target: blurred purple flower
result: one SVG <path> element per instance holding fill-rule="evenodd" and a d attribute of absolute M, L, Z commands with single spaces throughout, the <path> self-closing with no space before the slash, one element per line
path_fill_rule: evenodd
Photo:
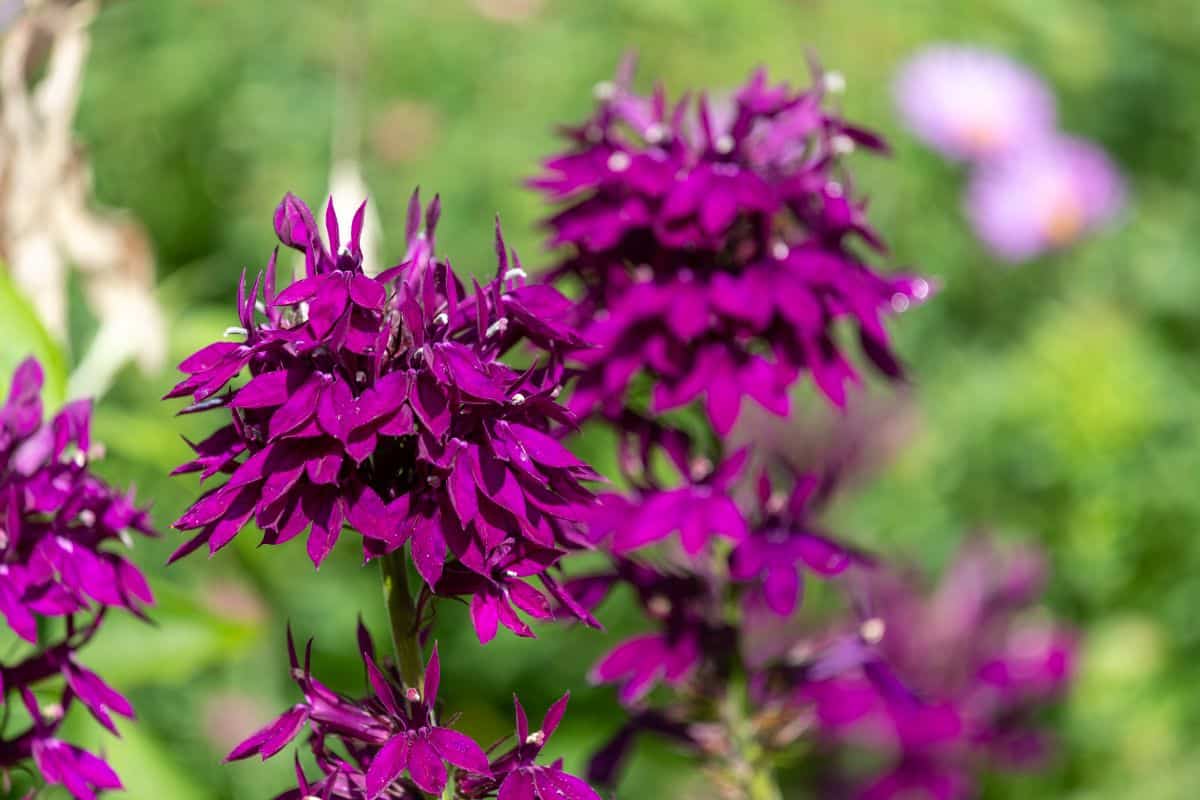
<path fill-rule="evenodd" d="M 936 45 L 921 51 L 902 67 L 893 87 L 896 103 L 909 128 L 931 148 L 952 159 L 978 162 L 1016 151 L 1054 134 L 1056 121 L 1055 100 L 1052 92 L 1034 72 L 1004 55 L 981 48 L 958 45 Z"/>
<path fill-rule="evenodd" d="M 590 121 L 564 131 L 571 148 L 549 160 L 533 185 L 564 208 L 547 220 L 553 246 L 570 246 L 550 280 L 579 280 L 584 290 L 576 312 L 586 339 L 598 347 L 576 354 L 584 372 L 570 404 L 578 413 L 620 414 L 635 376 L 644 372 L 653 382 L 651 405 L 655 413 L 685 405 L 704 395 L 707 414 L 720 435 L 730 432 L 746 394 L 777 415 L 788 414 L 788 389 L 805 369 L 834 404 L 844 404 L 846 384 L 858 379 L 832 332 L 835 322 L 846 318 L 858 332 L 865 355 L 884 373 L 895 378 L 902 373 L 883 326 L 883 317 L 927 297 L 931 287 L 923 279 L 877 275 L 856 253 L 860 242 L 878 250 L 883 244 L 865 220 L 865 202 L 853 198 L 842 156 L 858 146 L 881 152 L 886 146 L 875 134 L 848 123 L 826 106 L 823 85 L 804 91 L 769 86 L 764 72 L 756 72 L 728 103 L 682 101 L 670 107 L 661 86 L 648 98 L 631 91 L 633 60 L 626 60 L 615 82 L 598 86 L 599 106 Z"/>
<path fill-rule="evenodd" d="M 118 733 L 113 716 L 134 717 L 130 703 L 95 673 L 81 665 L 76 655 L 97 633 L 109 608 L 123 608 L 140 617 L 154 598 L 142 573 L 113 546 L 132 547 L 131 531 L 154 536 L 146 511 L 135 506 L 131 494 L 118 492 L 91 473 L 90 462 L 101 450 L 90 439 L 90 403 L 84 399 L 67 405 L 47 422 L 43 420 L 41 367 L 31 358 L 17 367 L 5 405 L 0 410 L 0 615 L 19 638 L 35 646 L 33 652 L 10 664 L 0 660 L 0 702 L 8 711 L 11 696 L 20 695 L 31 719 L 26 729 L 11 734 L 0 721 L 0 782 L 12 770 L 31 760 L 47 782 L 64 786 L 78 800 L 93 800 L 97 791 L 121 787 L 118 778 L 102 760 L 56 737 L 67 710 L 77 701 L 108 731 Z M 59 677 L 65 683 L 58 702 L 39 706 L 33 690 L 46 691 L 42 683 Z M 58 636 L 46 621 L 61 617 L 63 632 Z"/>
<path fill-rule="evenodd" d="M 979 237 L 999 257 L 1014 263 L 1029 260 L 1047 251 L 1064 247 L 1112 221 L 1121 210 L 1125 201 L 1124 183 L 1116 167 L 1101 148 L 1084 140 L 1057 135 L 1034 143 L 980 166 L 972 177 L 966 201 L 968 215 Z"/>
<path fill-rule="evenodd" d="M 542 573 L 569 549 L 586 545 L 579 527 L 595 499 L 583 483 L 599 476 L 558 442 L 556 431 L 576 424 L 573 415 L 555 401 L 565 379 L 562 353 L 583 343 L 564 318 L 571 304 L 551 287 L 524 284 L 524 273 L 496 230 L 499 265 L 494 281 L 467 294 L 448 264 L 432 255 L 440 203 L 435 199 L 425 214 L 425 229 L 419 232 L 420 206 L 416 194 L 410 207 L 406 261 L 372 278 L 363 272 L 359 239 L 364 209 L 356 215 L 346 247 L 342 250 L 336 215 L 327 215 L 328 249 L 305 205 L 289 194 L 276 211 L 275 226 L 281 243 L 305 253 L 307 276 L 276 293 L 274 258 L 251 292 L 239 289 L 240 342 L 218 341 L 186 359 L 180 367 L 188 375 L 167 397 L 191 396 L 194 402 L 184 412 L 218 409 L 231 422 L 194 448 L 197 456 L 175 472 L 201 472 L 202 481 L 222 472 L 229 478 L 203 495 L 175 524 L 198 533 L 172 556 L 177 559 L 206 544 L 211 553 L 228 544 L 251 519 L 265 532 L 264 543 L 281 544 L 308 530 L 308 553 L 316 566 L 328 556 L 345 524 L 361 534 L 367 558 L 394 551 L 408 542 L 417 571 L 431 588 L 439 583 L 447 560 L 489 579 L 496 565 L 536 549 Z M 535 345 L 545 356 L 521 372 L 498 360 L 522 341 Z M 229 384 L 245 370 L 251 379 L 235 388 Z"/>
<path fill-rule="evenodd" d="M 966 547 L 933 594 L 926 596 L 893 574 L 877 571 L 867 578 L 865 619 L 837 658 L 826 657 L 821 667 L 808 670 L 796 693 L 802 705 L 812 704 L 826 736 L 845 747 L 864 745 L 893 754 L 893 764 L 873 778 L 859 780 L 862 800 L 885 800 L 919 788 L 938 800 L 971 797 L 975 771 L 968 762 L 985 756 L 991 764 L 1011 768 L 1037 763 L 1049 749 L 1046 737 L 1035 721 L 1037 712 L 1063 694 L 1074 672 L 1075 648 L 1072 635 L 1046 621 L 1022 616 L 1040 594 L 1044 569 L 1037 553 L 1020 549 L 1005 551 L 982 539 Z M 877 671 L 884 663 L 892 679 Z"/>

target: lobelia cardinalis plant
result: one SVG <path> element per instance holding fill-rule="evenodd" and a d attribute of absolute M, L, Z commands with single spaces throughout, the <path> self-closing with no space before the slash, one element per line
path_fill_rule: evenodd
<path fill-rule="evenodd" d="M 346 527 L 360 535 L 365 558 L 380 561 L 395 657 L 392 665 L 377 658 L 369 636 L 360 629 L 359 644 L 371 683 L 365 699 L 338 694 L 317 681 L 288 638 L 292 669 L 305 700 L 231 752 L 230 759 L 274 756 L 307 725 L 308 742 L 319 776 L 310 779 L 297 759 L 297 788 L 280 796 L 354 799 L 499 796 L 507 800 L 596 800 L 595 792 L 556 764 L 537 765 L 541 749 L 564 715 L 566 696 L 549 711 L 540 729 L 532 733 L 518 701 L 516 740 L 511 751 L 491 757 L 468 736 L 440 723 L 438 656 L 423 657 L 433 605 L 441 598 L 466 598 L 480 642 L 490 641 L 501 624 L 521 637 L 534 635 L 519 613 L 546 620 L 561 608 L 590 626 L 597 623 L 564 589 L 554 573 L 564 555 L 592 545 L 582 524 L 595 500 L 586 483 L 600 476 L 559 443 L 560 430 L 574 427 L 574 415 L 555 401 L 566 378 L 564 355 L 584 343 L 566 318 L 571 304 L 550 286 L 528 285 L 516 255 L 510 255 L 496 225 L 497 274 L 486 286 L 465 287 L 433 250 L 440 202 L 429 204 L 421 230 L 419 198 L 414 194 L 408 220 L 408 249 L 403 263 L 372 277 L 363 271 L 360 243 L 365 204 L 355 216 L 344 247 L 335 213 L 326 215 L 327 246 L 307 206 L 289 194 L 274 215 L 279 240 L 305 255 L 305 276 L 277 291 L 274 258 L 249 292 L 243 279 L 236 303 L 242 341 L 219 341 L 183 361 L 184 378 L 167 396 L 192 398 L 185 412 L 213 411 L 226 421 L 177 472 L 200 472 L 203 480 L 221 476 L 176 522 L 176 527 L 197 532 L 174 556 L 224 547 L 252 518 L 268 544 L 281 544 L 307 531 L 307 551 L 318 568 Z M 518 343 L 534 348 L 539 356 L 523 370 L 501 360 Z M 409 559 L 422 584 L 410 589 Z"/>
<path fill-rule="evenodd" d="M 91 403 L 85 400 L 70 402 L 46 422 L 43 417 L 41 365 L 30 358 L 16 369 L 5 405 L 0 410 L 0 614 L 18 641 L 0 660 L 0 791 L 12 791 L 14 774 L 35 768 L 45 783 L 62 785 L 76 800 L 93 800 L 100 791 L 121 788 L 120 778 L 102 758 L 64 740 L 59 734 L 67 713 L 77 702 L 101 725 L 116 736 L 115 716 L 134 717 L 130 702 L 80 662 L 78 654 L 100 631 L 110 609 L 122 609 L 141 617 L 154 598 L 143 576 L 121 551 L 133 545 L 131 532 L 154 536 L 146 512 L 134 504 L 132 493 L 117 492 L 91 472 L 91 464 L 104 450 L 90 438 Z"/>
<path fill-rule="evenodd" d="M 856 733 L 869 726 L 877 735 L 866 738 L 896 762 L 878 776 L 815 769 L 814 796 L 883 799 L 923 791 L 936 798 L 965 798 L 983 761 L 1009 741 L 1030 741 L 1016 715 L 1045 703 L 1069 677 L 1070 647 L 1063 635 L 1017 667 L 995 637 L 972 648 L 958 631 L 961 658 L 919 647 L 922 605 L 910 588 L 892 614 L 869 612 L 859 584 L 885 585 L 874 558 L 838 541 L 818 524 L 820 510 L 836 489 L 838 464 L 816 473 L 800 471 L 771 449 L 725 447 L 746 395 L 777 416 L 789 414 L 789 390 L 805 372 L 829 401 L 840 407 L 858 378 L 836 329 L 854 331 L 868 362 L 893 381 L 904 377 L 882 319 L 929 297 L 931 285 L 921 277 L 881 275 L 862 254 L 885 251 L 844 163 L 857 147 L 886 153 L 882 138 L 843 119 L 830 100 L 842 88 L 840 76 L 816 71 L 816 84 L 805 91 L 770 85 L 761 70 L 732 95 L 669 104 L 661 86 L 647 97 L 632 90 L 633 60 L 628 59 L 613 82 L 597 86 L 598 109 L 584 124 L 564 129 L 569 149 L 549 159 L 532 184 L 559 208 L 546 222 L 552 247 L 563 249 L 549 280 L 580 289 L 571 319 L 594 348 L 573 353 L 580 378 L 569 406 L 615 430 L 626 491 L 604 494 L 589 537 L 613 555 L 612 569 L 569 581 L 565 590 L 590 612 L 616 587 L 631 588 L 651 630 L 617 646 L 595 666 L 592 681 L 616 684 L 630 719 L 594 757 L 588 774 L 596 784 L 614 785 L 637 735 L 659 734 L 695 754 L 721 795 L 739 800 L 774 800 L 783 796 L 775 772 L 811 750 L 847 752 Z M 809 575 L 834 580 L 848 589 L 850 619 L 801 624 L 794 618 Z M 969 625 L 992 625 L 1001 640 L 1014 624 L 1001 605 L 980 604 Z M 703 433 L 685 433 L 680 414 L 662 415 L 703 399 Z M 956 658 L 961 680 L 950 688 L 937 682 L 942 658 Z M 982 593 L 998 579 L 978 572 Z"/>

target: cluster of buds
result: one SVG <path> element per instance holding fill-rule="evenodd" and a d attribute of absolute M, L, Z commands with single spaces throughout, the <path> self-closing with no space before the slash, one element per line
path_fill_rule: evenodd
<path fill-rule="evenodd" d="M 90 462 L 101 450 L 90 438 L 90 402 L 74 401 L 45 422 L 41 398 L 42 370 L 31 359 L 17 367 L 5 406 L 0 411 L 0 615 L 20 641 L 15 660 L 0 659 L 0 781 L 9 785 L 11 773 L 32 761 L 46 782 L 63 785 L 77 800 L 92 800 L 99 790 L 120 788 L 119 778 L 102 759 L 59 738 L 59 731 L 69 709 L 77 703 L 109 731 L 118 733 L 113 716 L 133 717 L 130 703 L 78 660 L 77 653 L 99 632 L 108 609 L 121 608 L 141 617 L 153 598 L 144 577 L 121 552 L 133 544 L 130 532 L 153 535 L 146 512 L 134 505 L 132 495 L 115 491 L 91 472 Z M 61 681 L 62 687 L 54 702 L 38 702 Z"/>

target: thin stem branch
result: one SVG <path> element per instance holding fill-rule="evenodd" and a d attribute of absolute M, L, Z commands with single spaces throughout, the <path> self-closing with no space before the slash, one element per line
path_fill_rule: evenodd
<path fill-rule="evenodd" d="M 410 688 L 422 689 L 423 681 L 423 655 L 419 637 L 419 621 L 415 602 L 408 585 L 407 559 L 402 548 L 380 558 L 384 597 L 389 619 L 392 640 L 398 668 L 405 685 Z"/>

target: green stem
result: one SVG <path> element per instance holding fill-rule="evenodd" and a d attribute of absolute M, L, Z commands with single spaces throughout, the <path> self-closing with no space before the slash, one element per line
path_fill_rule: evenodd
<path fill-rule="evenodd" d="M 423 655 L 419 637 L 419 622 L 414 598 L 409 591 L 406 552 L 402 548 L 380 558 L 384 597 L 389 619 L 392 640 L 398 668 L 406 687 L 420 689 L 423 685 Z"/>
<path fill-rule="evenodd" d="M 721 704 L 721 716 L 726 727 L 731 747 L 729 762 L 729 771 L 745 800 L 782 800 L 782 794 L 777 785 L 773 772 L 760 744 L 756 741 L 744 712 L 745 682 L 739 676 L 731 680 Z"/>

